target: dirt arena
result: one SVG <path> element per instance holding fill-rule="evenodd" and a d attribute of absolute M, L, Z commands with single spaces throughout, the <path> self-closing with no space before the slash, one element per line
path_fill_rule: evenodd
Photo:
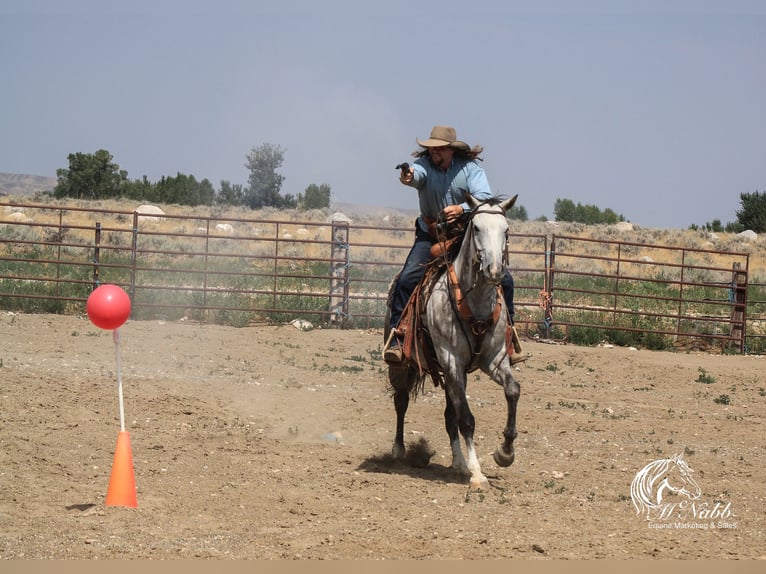
<path fill-rule="evenodd" d="M 85 317 L 1 313 L 0 320 L 0 556 L 5 559 L 532 559 L 653 559 L 766 558 L 766 358 L 563 345 L 525 341 L 529 361 L 516 367 L 522 390 L 515 464 L 500 469 L 491 458 L 505 422 L 503 391 L 483 375 L 471 374 L 468 393 L 477 422 L 477 443 L 490 490 L 469 492 L 465 478 L 454 475 L 443 421 L 444 393 L 431 387 L 409 408 L 406 441 L 413 447 L 424 439 L 436 453 L 427 468 L 390 461 L 395 418 L 386 387 L 380 330 L 300 330 L 291 325 L 237 329 L 186 322 L 130 321 L 119 330 L 126 420 L 134 461 L 138 508 L 104 506 L 119 426 L 115 348 L 111 332 L 96 329 Z M 649 521 L 632 504 L 631 482 L 646 464 L 682 453 L 701 491 L 693 511 L 678 494 L 679 512 L 665 521 Z"/>

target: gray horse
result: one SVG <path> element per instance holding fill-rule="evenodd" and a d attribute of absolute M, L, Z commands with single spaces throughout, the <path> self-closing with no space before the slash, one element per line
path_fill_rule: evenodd
<path fill-rule="evenodd" d="M 446 391 L 445 423 L 452 451 L 452 469 L 468 476 L 471 489 L 488 489 L 488 481 L 481 470 L 474 443 L 475 420 L 466 397 L 467 374 L 479 368 L 503 388 L 507 404 L 507 422 L 503 432 L 504 440 L 494 452 L 494 461 L 504 468 L 512 464 L 515 456 L 513 443 L 517 435 L 516 412 L 521 389 L 513 375 L 509 352 L 510 321 L 499 286 L 506 269 L 505 259 L 508 225 L 505 213 L 515 203 L 517 196 L 506 200 L 495 198 L 481 203 L 470 195 L 465 195 L 471 209 L 458 253 L 434 284 L 420 314 L 420 331 L 425 332 L 431 344 L 432 355 L 438 364 L 436 373 L 428 372 Z M 405 458 L 404 420 L 411 396 L 415 396 L 422 385 L 425 375 L 422 366 L 411 358 L 402 364 L 389 364 L 389 377 L 396 413 L 396 431 L 392 454 L 397 458 Z M 462 456 L 460 434 L 464 439 L 467 457 Z M 420 344 L 417 353 L 422 357 L 426 352 Z M 383 339 L 387 341 L 390 333 L 386 326 Z"/>

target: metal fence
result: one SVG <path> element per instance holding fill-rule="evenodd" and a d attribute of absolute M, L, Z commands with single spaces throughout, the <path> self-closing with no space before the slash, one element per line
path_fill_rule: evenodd
<path fill-rule="evenodd" d="M 592 329 L 597 327 L 611 331 L 641 333 L 645 344 L 650 347 L 662 337 L 671 336 L 676 346 L 700 345 L 734 347 L 740 352 L 745 352 L 746 342 L 749 254 L 725 252 L 708 249 L 652 245 L 623 241 L 606 241 L 561 235 L 553 237 L 548 272 L 548 288 L 554 296 L 548 306 L 551 316 L 567 312 L 566 328 Z"/>
<path fill-rule="evenodd" d="M 283 322 L 298 318 L 342 326 L 381 326 L 390 282 L 401 267 L 413 240 L 413 226 L 360 226 L 341 219 L 325 222 L 270 219 L 233 218 L 229 216 L 148 214 L 138 212 L 0 202 L 0 308 L 30 312 L 83 313 L 88 294 L 101 282 L 123 286 L 131 295 L 133 319 L 186 319 L 240 326 L 262 322 Z M 640 334 L 647 347 L 668 336 L 681 346 L 688 341 L 742 352 L 763 348 L 764 284 L 749 285 L 749 254 L 588 239 L 563 235 L 512 233 L 509 238 L 509 262 L 515 280 L 516 324 L 530 336 L 597 342 L 602 339 L 619 340 L 621 333 Z M 753 287 L 757 296 L 747 298 Z"/>

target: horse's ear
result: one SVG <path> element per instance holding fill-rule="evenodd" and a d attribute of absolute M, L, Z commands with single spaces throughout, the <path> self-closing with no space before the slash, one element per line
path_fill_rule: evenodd
<path fill-rule="evenodd" d="M 501 203 L 501 206 L 504 211 L 507 211 L 512 208 L 516 201 L 518 197 L 518 193 L 511 198 L 506 200 Z"/>
<path fill-rule="evenodd" d="M 464 192 L 464 197 L 470 208 L 473 210 L 477 209 L 480 204 L 469 192 Z"/>

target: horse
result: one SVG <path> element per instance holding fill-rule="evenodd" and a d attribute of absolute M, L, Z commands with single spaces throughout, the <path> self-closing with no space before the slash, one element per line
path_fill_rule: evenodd
<path fill-rule="evenodd" d="M 514 441 L 517 437 L 516 414 L 521 385 L 514 378 L 508 348 L 511 325 L 509 313 L 505 309 L 500 283 L 506 270 L 506 247 L 509 229 L 506 214 L 519 196 L 504 200 L 496 197 L 482 203 L 466 193 L 466 201 L 471 208 L 457 254 L 433 285 L 426 301 L 418 313 L 422 330 L 427 334 L 439 371 L 434 381 L 444 387 L 446 400 L 444 419 L 452 453 L 452 469 L 463 476 L 468 475 L 470 489 L 487 490 L 490 483 L 481 470 L 474 442 L 475 420 L 466 397 L 467 374 L 479 368 L 503 388 L 507 406 L 507 419 L 503 433 L 504 439 L 494 452 L 493 458 L 500 467 L 510 466 L 515 458 Z M 396 429 L 392 453 L 395 459 L 405 459 L 404 420 L 411 396 L 416 397 L 425 377 L 422 367 L 411 359 L 399 364 L 389 364 L 388 377 L 396 413 Z M 384 340 L 389 341 L 390 329 L 387 315 L 384 330 Z M 461 451 L 460 434 L 465 442 L 466 458 Z"/>
<path fill-rule="evenodd" d="M 663 503 L 663 499 L 666 493 L 682 495 L 691 500 L 698 499 L 701 495 L 701 489 L 692 477 L 693 471 L 679 453 L 668 459 L 662 459 L 651 462 L 636 474 L 631 484 L 631 495 L 634 507 L 637 515 L 645 513 L 647 520 L 651 520 L 654 511 L 661 510 L 670 503 Z"/>

